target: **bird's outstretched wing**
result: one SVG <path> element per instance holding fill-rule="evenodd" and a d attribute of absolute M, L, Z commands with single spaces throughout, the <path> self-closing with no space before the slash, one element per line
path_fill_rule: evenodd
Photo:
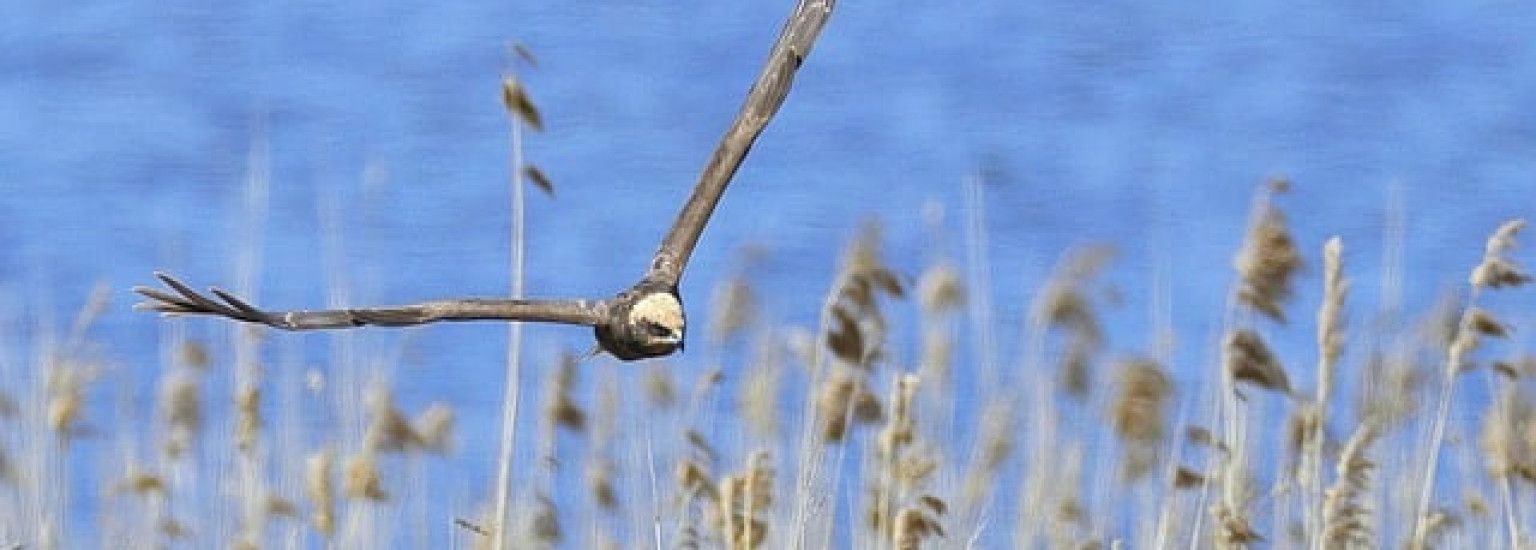
<path fill-rule="evenodd" d="M 212 315 L 289 330 L 337 329 L 367 326 L 404 326 L 446 321 L 498 320 L 542 322 L 594 326 L 606 320 L 607 301 L 598 300 L 550 300 L 460 299 L 436 301 L 389 307 L 302 311 L 268 311 L 259 309 L 226 291 L 216 288 L 209 290 L 217 299 L 198 293 L 182 282 L 164 273 L 155 273 L 156 277 L 171 291 L 138 286 L 133 290 L 149 299 L 135 307 L 170 314 Z"/>
<path fill-rule="evenodd" d="M 701 234 L 722 194 L 750 148 L 783 103 L 791 87 L 795 73 L 810 50 L 833 9 L 834 0 L 800 0 L 778 37 L 762 70 L 751 88 L 741 109 L 709 159 L 694 189 L 662 243 L 653 260 L 648 277 L 676 286 Z"/>

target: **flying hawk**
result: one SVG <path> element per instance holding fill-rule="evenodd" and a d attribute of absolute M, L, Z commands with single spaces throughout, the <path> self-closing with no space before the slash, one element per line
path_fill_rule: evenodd
<path fill-rule="evenodd" d="M 154 274 L 170 291 L 140 286 L 133 290 L 149 299 L 137 307 L 169 314 L 211 315 L 288 330 L 336 329 L 370 326 L 406 326 L 445 321 L 499 320 L 556 323 L 591 326 L 601 349 L 624 361 L 669 355 L 683 346 L 686 318 L 677 288 L 684 269 L 714 209 L 748 151 L 787 97 L 795 74 L 830 16 L 835 0 L 800 0 L 781 32 L 742 107 L 705 166 L 692 193 L 660 245 L 647 271 L 636 284 L 608 299 L 502 299 L 480 298 L 453 299 L 398 306 L 332 310 L 276 311 L 262 310 L 223 290 L 214 287 L 209 298 L 165 273 Z"/>

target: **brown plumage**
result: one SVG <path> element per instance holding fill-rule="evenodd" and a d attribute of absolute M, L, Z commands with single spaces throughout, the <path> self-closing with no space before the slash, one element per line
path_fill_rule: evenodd
<path fill-rule="evenodd" d="M 299 311 L 271 311 L 260 309 L 221 289 L 210 289 L 211 299 L 165 273 L 155 275 L 171 291 L 139 286 L 133 290 L 149 299 L 138 307 L 168 314 L 211 315 L 288 330 L 341 329 L 368 326 L 408 326 L 444 321 L 494 320 L 556 323 L 592 326 L 600 348 L 620 359 L 629 360 L 664 356 L 682 348 L 685 326 L 682 302 L 676 291 L 686 265 L 718 201 L 750 148 L 784 102 L 795 75 L 831 13 L 835 0 L 801 0 L 782 30 L 738 114 L 716 148 L 641 280 L 614 297 L 603 299 L 504 299 L 482 298 L 453 299 L 389 307 Z M 509 104 L 525 95 L 513 94 L 508 97 Z"/>

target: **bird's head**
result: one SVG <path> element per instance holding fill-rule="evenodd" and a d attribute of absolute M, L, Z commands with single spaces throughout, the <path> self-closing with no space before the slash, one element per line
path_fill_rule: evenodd
<path fill-rule="evenodd" d="M 628 324 L 639 328 L 640 337 L 636 339 L 646 346 L 666 347 L 681 347 L 683 343 L 685 322 L 682 306 L 677 296 L 669 292 L 651 292 L 640 297 L 629 311 Z"/>
<path fill-rule="evenodd" d="M 643 285 L 622 294 L 616 299 L 612 309 L 610 322 L 597 327 L 597 337 L 602 348 L 619 359 L 628 360 L 665 356 L 682 349 L 685 335 L 685 318 L 681 302 L 675 290 L 668 288 L 649 288 Z"/>

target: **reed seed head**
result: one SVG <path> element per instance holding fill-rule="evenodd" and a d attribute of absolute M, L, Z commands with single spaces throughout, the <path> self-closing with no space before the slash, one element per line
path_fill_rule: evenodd
<path fill-rule="evenodd" d="M 544 544 L 557 544 L 562 540 L 563 532 L 557 509 L 553 500 L 547 495 L 541 493 L 537 497 L 536 505 L 532 519 L 530 529 L 533 539 Z"/>
<path fill-rule="evenodd" d="M 1155 464 L 1159 446 L 1165 435 L 1166 417 L 1166 403 L 1172 393 L 1172 384 L 1160 365 L 1149 359 L 1133 359 L 1124 363 L 1119 369 L 1120 377 L 1117 396 L 1112 405 L 1112 426 L 1117 436 L 1124 442 L 1123 472 L 1127 480 L 1136 480 L 1150 472 Z"/>
<path fill-rule="evenodd" d="M 260 434 L 263 422 L 260 412 L 261 396 L 261 391 L 259 387 L 252 385 L 247 385 L 236 392 L 235 403 L 237 411 L 236 442 L 238 449 L 248 452 L 253 449 Z"/>
<path fill-rule="evenodd" d="M 937 315 L 957 309 L 964 304 L 965 296 L 959 273 L 952 265 L 943 263 L 933 265 L 923 273 L 918 284 L 918 292 L 923 310 L 927 315 Z"/>
<path fill-rule="evenodd" d="M 378 502 L 386 501 L 389 497 L 383 488 L 381 476 L 378 468 L 376 455 L 372 452 L 365 451 L 348 459 L 344 469 L 343 486 L 343 493 L 350 498 L 357 499 L 365 499 Z"/>
<path fill-rule="evenodd" d="M 306 474 L 305 481 L 306 493 L 313 506 L 311 522 L 315 530 L 328 539 L 334 534 L 335 524 L 335 511 L 332 472 L 334 460 L 334 451 L 327 448 L 309 456 L 306 460 L 305 467 Z"/>
<path fill-rule="evenodd" d="M 527 125 L 535 131 L 542 132 L 544 127 L 542 116 L 538 108 L 531 99 L 525 86 L 515 78 L 508 76 L 503 79 L 501 90 L 503 104 L 507 111 L 518 120 Z"/>
<path fill-rule="evenodd" d="M 434 403 L 421 413 L 413 423 L 413 430 L 417 435 L 416 439 L 420 442 L 424 449 L 441 454 L 448 452 L 452 446 L 452 434 L 455 423 L 455 414 L 451 407 L 442 403 Z"/>
<path fill-rule="evenodd" d="M 1517 219 L 1504 222 L 1489 238 L 1485 246 L 1484 260 L 1474 269 L 1469 279 L 1470 284 L 1475 288 L 1486 288 L 1495 289 L 1520 286 L 1531 281 L 1531 277 L 1517 264 L 1507 257 L 1516 245 L 1516 237 L 1526 224 L 1524 220 Z"/>
<path fill-rule="evenodd" d="M 1250 329 L 1238 329 L 1228 333 L 1224 351 L 1226 367 L 1234 380 L 1247 382 L 1263 389 L 1289 394 L 1291 390 L 1288 378 L 1282 366 L 1259 335 Z"/>
<path fill-rule="evenodd" d="M 1259 312 L 1279 322 L 1285 322 L 1283 307 L 1292 294 L 1291 287 L 1293 276 L 1302 266 L 1301 256 L 1292 237 L 1284 214 L 1265 199 L 1250 225 L 1242 246 L 1235 260 L 1235 267 L 1241 279 L 1238 300 Z"/>

